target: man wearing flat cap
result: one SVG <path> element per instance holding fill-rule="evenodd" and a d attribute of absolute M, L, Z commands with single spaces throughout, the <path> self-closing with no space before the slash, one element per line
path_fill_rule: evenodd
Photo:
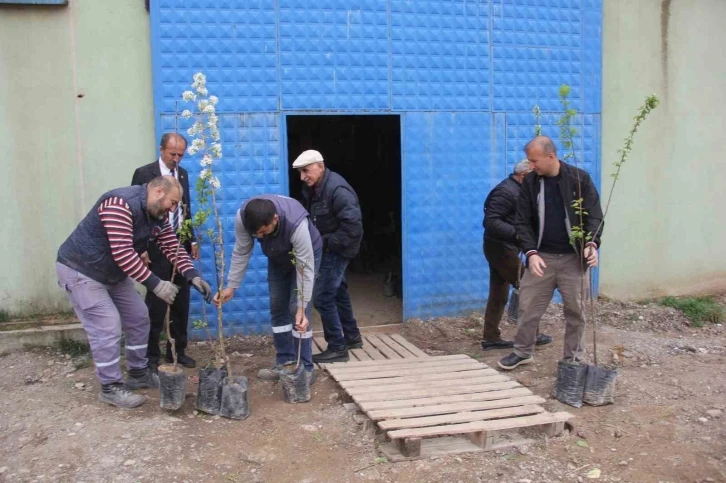
<path fill-rule="evenodd" d="M 350 261 L 358 255 L 363 234 L 362 216 L 358 198 L 354 190 L 342 176 L 326 168 L 322 154 L 315 150 L 306 150 L 291 165 L 300 172 L 300 177 L 304 184 L 302 191 L 303 203 L 310 215 L 313 223 L 323 237 L 323 254 L 319 274 L 315 281 L 313 289 L 313 304 L 320 314 L 323 325 L 327 348 L 319 354 L 312 356 L 315 363 L 345 362 L 349 360 L 348 349 L 361 348 L 363 343 L 353 312 L 345 276 L 345 271 Z"/>

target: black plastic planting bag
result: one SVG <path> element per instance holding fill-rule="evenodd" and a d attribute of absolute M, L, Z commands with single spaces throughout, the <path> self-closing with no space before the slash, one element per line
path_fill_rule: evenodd
<path fill-rule="evenodd" d="M 559 401 L 579 409 L 583 404 L 583 395 L 588 368 L 587 364 L 582 364 L 578 362 L 570 362 L 561 360 L 558 364 L 558 372 L 556 385 L 552 395 Z"/>
<path fill-rule="evenodd" d="M 584 388 L 583 402 L 589 405 L 596 406 L 600 406 L 614 403 L 615 387 L 615 382 L 617 375 L 617 371 L 593 365 L 588 366 L 586 380 Z"/>
<path fill-rule="evenodd" d="M 288 366 L 284 366 L 280 374 L 280 378 L 283 396 L 283 401 L 290 403 L 297 403 L 308 402 L 311 398 L 311 390 L 310 388 L 312 376 L 312 371 L 305 371 L 302 365 L 298 366 L 296 371 L 293 365 Z"/>
<path fill-rule="evenodd" d="M 226 418 L 241 420 L 246 419 L 250 414 L 248 393 L 249 385 L 247 377 L 243 376 L 235 376 L 233 382 L 230 382 L 229 378 L 225 378 L 222 385 L 221 405 L 220 406 L 219 415 Z"/>
<path fill-rule="evenodd" d="M 514 289 L 511 294 L 508 305 L 508 310 L 507 315 L 509 320 L 515 322 L 518 320 L 519 300 L 519 289 Z"/>
<path fill-rule="evenodd" d="M 185 397 L 185 387 L 186 375 L 183 369 L 177 367 L 175 371 L 173 365 L 161 365 L 158 371 L 160 386 L 160 404 L 161 408 L 169 410 L 177 410 L 183 405 Z"/>
<path fill-rule="evenodd" d="M 219 415 L 222 397 L 222 387 L 224 379 L 228 376 L 225 366 L 220 369 L 214 368 L 205 368 L 199 370 L 199 386 L 197 394 L 196 405 L 197 409 L 208 414 Z"/>

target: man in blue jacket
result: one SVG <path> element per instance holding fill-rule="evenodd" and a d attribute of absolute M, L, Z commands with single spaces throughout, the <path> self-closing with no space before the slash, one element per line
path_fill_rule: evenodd
<path fill-rule="evenodd" d="M 486 309 L 482 345 L 483 350 L 489 350 L 514 347 L 512 341 L 502 339 L 499 327 L 511 286 L 518 287 L 518 281 L 523 268 L 520 258 L 514 222 L 523 179 L 532 169 L 528 160 L 524 159 L 514 167 L 513 173 L 495 187 L 486 198 L 484 205 L 484 232 L 483 251 L 489 266 L 490 277 L 489 292 Z M 536 345 L 543 345 L 551 342 L 553 338 L 544 334 L 537 334 Z"/>
<path fill-rule="evenodd" d="M 302 192 L 305 207 L 310 214 L 313 225 L 318 229 L 323 239 L 323 255 L 319 274 L 314 286 L 313 303 L 321 316 L 327 347 L 323 352 L 312 357 L 316 363 L 344 362 L 349 360 L 348 348 L 362 348 L 363 342 L 353 312 L 345 276 L 345 271 L 349 262 L 358 255 L 363 234 L 362 214 L 356 193 L 343 177 L 325 167 L 323 157 L 318 151 L 309 150 L 302 153 L 293 164 L 293 168 L 298 169 L 301 179 L 305 185 Z"/>

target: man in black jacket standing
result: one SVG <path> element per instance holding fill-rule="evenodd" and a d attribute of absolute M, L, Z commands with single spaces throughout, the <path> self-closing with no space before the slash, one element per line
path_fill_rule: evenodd
<path fill-rule="evenodd" d="M 327 347 L 322 353 L 312 356 L 315 363 L 341 362 L 349 360 L 348 348 L 361 348 L 363 343 L 353 312 L 345 276 L 345 271 L 350 260 L 356 257 L 359 251 L 363 233 L 362 216 L 357 195 L 351 186 L 339 175 L 325 168 L 323 156 L 317 151 L 309 150 L 302 153 L 293 164 L 293 168 L 299 169 L 301 180 L 305 183 L 302 194 L 305 207 L 310 214 L 313 223 L 323 237 L 323 254 L 319 274 L 315 281 L 313 293 L 313 304 L 321 315 Z"/>
<path fill-rule="evenodd" d="M 520 245 L 527 258 L 528 269 L 521 280 L 519 321 L 513 352 L 499 361 L 499 367 L 509 370 L 532 361 L 538 324 L 549 304 L 556 288 L 563 297 L 566 326 L 564 345 L 564 360 L 579 361 L 584 359 L 584 333 L 585 327 L 584 304 L 582 287 L 587 285 L 587 268 L 597 266 L 603 215 L 597 190 L 587 172 L 558 160 L 555 144 L 547 136 L 538 136 L 526 145 L 525 151 L 534 171 L 524 178 L 518 205 L 515 227 Z M 572 240 L 572 227 L 580 226 L 589 238 L 582 249 L 579 240 Z M 577 199 L 581 199 L 582 215 L 578 214 L 573 204 Z"/>
<path fill-rule="evenodd" d="M 484 231 L 483 250 L 490 270 L 489 293 L 486 309 L 482 345 L 483 350 L 489 350 L 514 347 L 512 341 L 502 339 L 499 327 L 511 286 L 517 287 L 522 268 L 514 224 L 518 200 L 523 179 L 531 170 L 529 161 L 525 158 L 514 167 L 513 173 L 495 187 L 486 198 L 484 205 Z M 552 342 L 552 337 L 542 334 L 537 334 L 537 346 Z"/>
<path fill-rule="evenodd" d="M 186 209 L 171 213 L 169 221 L 174 232 L 178 231 L 185 219 L 191 218 L 188 172 L 179 165 L 184 155 L 187 145 L 186 139 L 181 135 L 173 133 L 166 133 L 161 137 L 159 159 L 149 164 L 136 169 L 132 178 L 131 185 L 141 185 L 159 176 L 166 175 L 174 176 L 183 188 L 183 204 Z M 189 368 L 195 368 L 195 360 L 186 355 L 190 290 L 188 282 L 177 274 L 172 282 L 179 287 L 179 291 L 171 307 L 170 318 L 170 330 L 175 342 L 178 363 Z M 162 331 L 167 304 L 152 292 L 147 292 L 145 299 L 151 321 L 149 334 L 147 354 L 150 368 L 155 371 L 160 363 L 161 353 L 159 346 L 160 333 Z M 170 280 L 172 266 L 169 261 L 154 244 L 149 244 L 148 257 L 150 261 L 149 268 L 154 274 L 163 280 Z M 194 261 L 199 257 L 198 244 L 193 241 L 184 244 L 184 248 Z M 170 342 L 167 341 L 165 360 L 173 363 Z"/>

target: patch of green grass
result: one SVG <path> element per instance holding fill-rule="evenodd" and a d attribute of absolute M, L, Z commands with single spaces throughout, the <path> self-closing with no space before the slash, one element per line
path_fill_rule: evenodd
<path fill-rule="evenodd" d="M 716 302 L 714 298 L 709 296 L 701 297 L 686 297 L 678 298 L 670 296 L 662 298 L 658 303 L 682 311 L 688 318 L 692 322 L 694 327 L 700 327 L 705 323 L 718 323 L 724 321 L 724 308 Z"/>
<path fill-rule="evenodd" d="M 5 310 L 1 309 L 0 310 L 0 322 L 8 322 L 11 318 L 9 312 Z"/>
<path fill-rule="evenodd" d="M 85 342 L 80 342 L 70 339 L 62 339 L 58 344 L 58 348 L 65 354 L 71 355 L 72 357 L 76 357 L 86 355 L 90 353 L 90 349 L 89 345 Z"/>

